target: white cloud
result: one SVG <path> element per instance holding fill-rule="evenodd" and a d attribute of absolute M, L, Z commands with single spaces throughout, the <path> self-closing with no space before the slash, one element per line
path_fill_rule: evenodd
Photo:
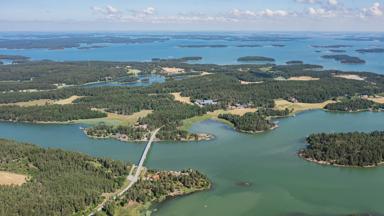
<path fill-rule="evenodd" d="M 317 8 L 310 7 L 307 11 L 308 15 L 312 16 L 325 17 L 334 17 L 338 14 L 335 11 L 329 10 L 322 8 Z"/>
<path fill-rule="evenodd" d="M 296 2 L 301 3 L 310 4 L 314 4 L 320 2 L 319 0 L 295 0 Z"/>
<path fill-rule="evenodd" d="M 149 7 L 145 9 L 144 8 L 143 13 L 144 13 L 148 15 L 153 15 L 155 12 L 155 8 L 153 7 Z"/>
<path fill-rule="evenodd" d="M 295 15 L 294 14 L 284 10 L 275 10 L 267 9 L 260 11 L 241 10 L 237 9 L 234 9 L 228 13 L 229 16 L 239 18 L 239 19 L 243 18 L 262 17 L 283 17 L 291 15 Z"/>
<path fill-rule="evenodd" d="M 233 9 L 233 10 L 229 12 L 229 16 L 238 17 L 236 18 L 247 17 L 253 17 L 258 15 L 256 13 L 249 10 L 245 10 Z"/>
<path fill-rule="evenodd" d="M 338 5 L 338 1 L 336 0 L 328 0 L 328 4 L 331 5 L 336 6 L 334 5 Z"/>
<path fill-rule="evenodd" d="M 282 17 L 287 16 L 290 14 L 286 11 L 282 10 L 273 10 L 267 9 L 265 10 L 260 12 L 260 15 L 270 17 L 280 17 L 278 16 Z"/>
<path fill-rule="evenodd" d="M 360 17 L 373 17 L 384 16 L 383 6 L 379 3 L 374 3 L 371 7 L 363 8 L 347 8 L 338 0 L 293 0 L 297 2 L 311 4 L 308 8 L 301 11 L 294 11 L 267 9 L 257 11 L 237 9 L 234 9 L 230 11 L 210 14 L 201 13 L 197 11 L 187 12 L 180 12 L 172 14 L 164 15 L 160 13 L 153 7 L 147 7 L 140 10 L 122 10 L 112 6 L 108 5 L 101 7 L 95 6 L 91 8 L 94 14 L 95 14 L 100 18 L 112 21 L 125 23 L 132 22 L 161 23 L 192 23 L 215 22 L 229 23 L 238 22 L 259 22 L 281 18 L 280 21 L 287 20 L 297 20 L 294 22 L 300 22 L 310 17 L 318 19 L 331 19 L 339 18 L 352 20 L 356 20 Z"/>
<path fill-rule="evenodd" d="M 106 5 L 105 7 L 101 7 L 95 6 L 91 7 L 91 9 L 93 12 L 93 13 L 102 15 L 106 17 L 107 18 L 111 19 L 121 17 L 122 13 L 121 11 L 114 7 L 110 5 Z"/>
<path fill-rule="evenodd" d="M 384 9 L 382 5 L 378 2 L 375 2 L 371 7 L 367 8 L 363 8 L 362 11 L 362 17 L 371 16 L 377 16 L 375 17 L 383 16 L 384 14 Z"/>

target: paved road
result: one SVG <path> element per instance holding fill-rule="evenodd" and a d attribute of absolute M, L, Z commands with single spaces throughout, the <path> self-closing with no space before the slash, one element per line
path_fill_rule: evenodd
<path fill-rule="evenodd" d="M 137 167 L 135 174 L 136 175 L 132 175 L 134 164 L 133 166 L 130 173 L 127 178 L 129 182 L 130 182 L 128 186 L 126 187 L 116 195 L 119 197 L 121 196 L 133 186 L 137 181 L 138 180 L 142 170 L 143 165 L 147 157 L 147 155 L 153 142 L 156 137 L 156 135 L 159 131 L 162 128 L 159 128 L 154 131 L 153 131 L 149 140 L 140 159 L 139 164 Z M 104 207 L 105 203 L 109 200 L 107 199 L 105 199 L 96 209 L 96 211 L 101 211 Z M 94 212 L 89 215 L 90 216 L 91 216 L 95 214 L 95 212 Z"/>

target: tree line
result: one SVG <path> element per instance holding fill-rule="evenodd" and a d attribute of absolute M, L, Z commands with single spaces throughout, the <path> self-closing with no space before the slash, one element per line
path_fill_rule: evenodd
<path fill-rule="evenodd" d="M 310 135 L 307 139 L 309 145 L 298 153 L 303 157 L 317 161 L 322 161 L 337 165 L 354 166 L 376 166 L 384 161 L 384 132 L 379 131 L 368 133 L 355 132 L 347 133 L 333 133 L 329 134 L 323 133 Z"/>
<path fill-rule="evenodd" d="M 90 206 L 95 206 L 101 202 L 101 194 L 112 192 L 123 186 L 125 180 L 125 176 L 129 174 L 129 166 L 122 162 L 99 158 L 91 157 L 83 154 L 53 149 L 45 149 L 28 144 L 23 144 L 5 140 L 0 140 L 0 170 L 24 174 L 31 178 L 27 182 L 20 186 L 0 186 L 0 215 L 68 215 L 83 212 Z"/>
<path fill-rule="evenodd" d="M 108 114 L 97 111 L 91 110 L 88 106 L 73 104 L 67 105 L 56 105 L 34 106 L 25 107 L 15 106 L 0 106 L 0 120 L 12 121 L 33 122 L 56 122 L 54 121 L 62 122 L 83 119 L 101 118 L 106 116 Z"/>

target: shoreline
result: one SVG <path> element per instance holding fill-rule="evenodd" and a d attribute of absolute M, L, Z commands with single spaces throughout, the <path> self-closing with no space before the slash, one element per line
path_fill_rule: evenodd
<path fill-rule="evenodd" d="M 239 132 L 249 134 L 258 134 L 266 132 L 275 130 L 275 129 L 279 128 L 279 125 L 277 124 L 273 124 L 275 125 L 266 130 L 256 131 L 248 131 L 236 129 L 234 126 L 233 129 Z"/>
<path fill-rule="evenodd" d="M 192 194 L 201 192 L 206 191 L 210 191 L 212 188 L 212 183 L 211 181 L 209 187 L 200 189 L 190 189 L 190 190 L 183 193 L 172 195 L 167 196 L 163 199 L 161 201 L 155 202 L 149 202 L 151 203 L 147 206 L 144 207 L 146 207 L 145 210 L 150 211 L 150 213 L 156 212 L 163 205 L 176 199 L 179 199 Z"/>
<path fill-rule="evenodd" d="M 338 164 L 327 161 L 319 161 L 315 159 L 306 157 L 305 158 L 301 152 L 298 152 L 298 157 L 308 162 L 311 162 L 315 164 L 322 165 L 330 166 L 334 167 L 345 168 L 376 168 L 384 166 L 384 161 L 379 163 L 376 165 L 358 166 L 354 166 Z"/>
<path fill-rule="evenodd" d="M 162 140 L 157 138 L 153 141 L 160 142 L 193 142 L 210 141 L 215 139 L 217 137 L 212 134 L 204 133 L 198 133 L 198 139 L 190 139 L 170 140 Z M 84 129 L 81 129 L 85 135 L 89 138 L 94 139 L 101 139 L 99 140 L 106 139 L 112 139 L 117 140 L 123 142 L 132 142 L 141 143 L 150 141 L 148 139 L 132 140 L 124 138 L 120 138 L 119 136 L 111 134 L 107 135 L 108 136 L 100 137 L 96 136 L 88 135 L 86 131 L 86 128 L 82 128 Z"/>

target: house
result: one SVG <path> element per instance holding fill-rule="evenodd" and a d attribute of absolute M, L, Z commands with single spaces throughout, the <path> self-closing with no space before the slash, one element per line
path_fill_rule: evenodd
<path fill-rule="evenodd" d="M 196 100 L 195 103 L 196 104 L 201 107 L 203 106 L 210 105 L 215 105 L 218 103 L 210 99 L 207 100 Z"/>

